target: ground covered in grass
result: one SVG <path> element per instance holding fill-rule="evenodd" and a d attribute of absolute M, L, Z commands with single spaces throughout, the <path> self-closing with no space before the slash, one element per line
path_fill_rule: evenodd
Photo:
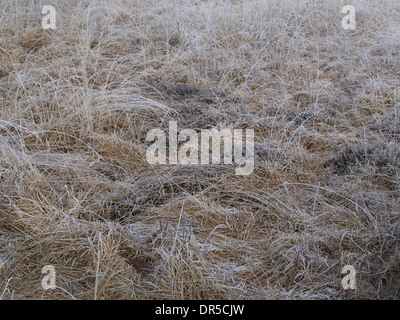
<path fill-rule="evenodd" d="M 43 0 L 3 0 L 0 12 L 0 299 L 159 299 L 400 299 L 400 174 L 400 54 L 400 7 L 396 1 L 353 1 L 357 11 L 357 29 L 342 30 L 341 1 L 209 0 L 127 1 L 51 0 L 57 11 L 57 29 L 44 31 L 41 25 Z M 168 121 L 177 121 L 179 129 L 232 128 L 255 129 L 255 170 L 250 176 L 237 176 L 232 165 L 150 165 L 146 160 L 146 134 L 152 128 L 168 129 Z M 357 290 L 344 290 L 341 285 L 341 269 L 352 264 L 356 270 Z M 54 265 L 58 290 L 42 290 L 42 267 Z"/>

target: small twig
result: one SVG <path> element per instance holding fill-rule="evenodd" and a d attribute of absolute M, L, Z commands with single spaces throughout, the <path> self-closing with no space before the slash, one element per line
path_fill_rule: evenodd
<path fill-rule="evenodd" d="M 314 201 L 312 215 L 312 234 L 314 234 L 314 224 L 315 212 L 317 201 L 318 196 L 320 187 L 320 183 L 319 181 L 318 185 Z"/>
<path fill-rule="evenodd" d="M 97 263 L 96 272 L 95 285 L 94 300 L 97 300 L 98 282 L 99 269 L 100 259 L 100 248 L 101 236 L 101 232 L 99 233 L 98 246 L 98 252 Z"/>
<path fill-rule="evenodd" d="M 189 241 L 191 239 L 192 231 L 192 217 L 190 217 L 189 220 Z"/>
<path fill-rule="evenodd" d="M 396 131 L 397 124 L 398 120 L 397 107 L 397 100 L 396 89 L 394 89 L 394 109 L 395 117 L 395 121 L 393 129 L 393 133 L 397 132 Z"/>
<path fill-rule="evenodd" d="M 162 220 L 161 216 L 159 216 L 160 230 L 161 233 L 163 230 Z"/>
<path fill-rule="evenodd" d="M 174 197 L 174 194 L 172 193 L 169 207 L 169 211 L 167 220 L 165 230 L 169 229 L 168 228 L 170 218 L 172 206 L 172 202 Z"/>
<path fill-rule="evenodd" d="M 186 219 L 185 218 L 186 214 L 184 214 L 183 219 L 183 225 L 182 229 L 183 227 L 182 235 L 185 240 L 185 231 Z"/>

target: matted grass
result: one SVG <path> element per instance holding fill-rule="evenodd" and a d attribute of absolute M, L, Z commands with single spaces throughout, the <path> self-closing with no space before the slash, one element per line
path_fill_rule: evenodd
<path fill-rule="evenodd" d="M 0 16 L 0 299 L 221 299 L 400 299 L 400 232 L 399 199 L 400 9 L 397 1 L 353 1 L 357 11 L 357 30 L 341 30 L 341 1 L 236 1 L 232 0 L 186 1 L 102 1 L 86 0 L 52 1 L 57 11 L 57 29 L 41 29 L 41 9 L 45 1 L 2 0 Z M 179 129 L 240 128 L 255 129 L 255 170 L 250 176 L 236 176 L 233 166 L 150 166 L 146 161 L 146 133 L 152 128 L 166 129 L 170 120 L 177 121 Z M 356 267 L 357 291 L 341 288 L 341 269 L 347 264 Z M 55 266 L 57 290 L 42 290 L 42 268 L 46 264 Z"/>

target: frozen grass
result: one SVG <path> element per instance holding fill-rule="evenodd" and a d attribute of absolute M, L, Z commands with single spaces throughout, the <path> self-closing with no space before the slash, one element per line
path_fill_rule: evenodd
<path fill-rule="evenodd" d="M 144 1 L 101 1 L 87 0 L 53 1 L 57 10 L 57 30 L 41 30 L 41 0 L 3 0 L 0 10 L 0 212 L 0 290 L 2 299 L 205 299 L 229 298 L 246 299 L 400 299 L 400 241 L 399 196 L 400 13 L 398 1 L 354 1 L 357 11 L 357 30 L 341 30 L 341 1 Z M 152 128 L 166 128 L 169 120 L 177 120 L 180 128 L 200 129 L 214 127 L 254 128 L 256 135 L 256 169 L 251 176 L 236 176 L 231 166 L 149 166 L 145 160 L 146 134 Z M 51 264 L 56 267 L 58 289 L 44 292 L 41 287 L 41 267 Z M 357 291 L 344 291 L 341 287 L 341 268 L 351 263 L 357 271 Z"/>

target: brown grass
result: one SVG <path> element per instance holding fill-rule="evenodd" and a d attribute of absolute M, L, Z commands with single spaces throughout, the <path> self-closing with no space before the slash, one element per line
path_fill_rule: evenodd
<path fill-rule="evenodd" d="M 400 8 L 396 1 L 354 1 L 357 11 L 357 30 L 341 30 L 341 1 L 197 1 L 93 1 L 87 0 L 53 1 L 57 10 L 57 30 L 42 30 L 41 23 L 43 1 L 30 0 L 20 1 L 4 0 L 0 10 L 0 291 L 1 299 L 230 299 L 400 299 L 400 278 L 399 159 L 400 151 L 399 122 Z M 179 128 L 236 127 L 256 130 L 256 157 L 254 173 L 249 176 L 235 176 L 234 167 L 223 165 L 197 166 L 150 166 L 146 161 L 146 133 L 153 128 L 167 129 L 169 120 L 178 121 Z M 350 263 L 357 270 L 357 291 L 341 289 L 341 268 Z M 54 265 L 58 289 L 44 291 L 41 286 L 42 266 Z"/>

